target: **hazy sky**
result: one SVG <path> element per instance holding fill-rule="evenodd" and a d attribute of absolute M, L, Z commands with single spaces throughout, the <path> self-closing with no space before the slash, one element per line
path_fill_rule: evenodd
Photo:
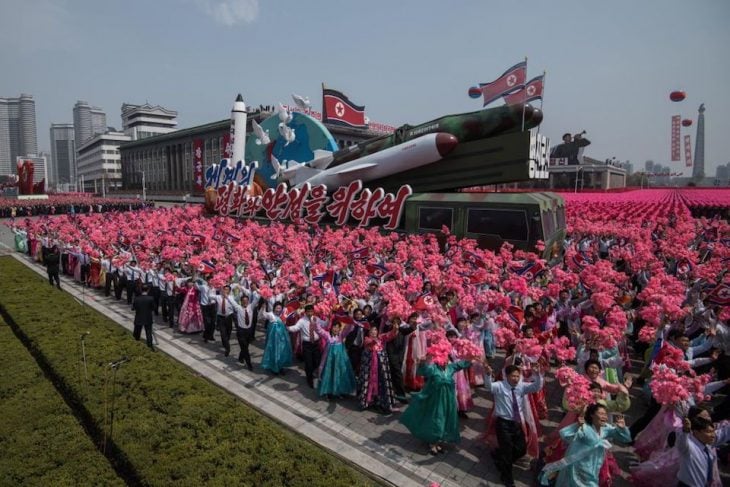
<path fill-rule="evenodd" d="M 120 111 L 122 102 L 158 104 L 178 110 L 180 128 L 226 118 L 237 92 L 250 104 L 290 103 L 291 92 L 311 96 L 315 110 L 321 109 L 321 82 L 347 93 L 354 102 L 365 105 L 370 120 L 393 124 L 420 123 L 442 115 L 480 109 L 481 101 L 468 98 L 467 87 L 495 79 L 508 67 L 528 56 L 528 78 L 547 70 L 543 129 L 556 145 L 562 132 L 586 130 L 593 143 L 585 154 L 600 159 L 615 157 L 642 166 L 647 158 L 683 171 L 684 162 L 669 163 L 670 115 L 696 118 L 699 103 L 706 103 L 706 172 L 713 175 L 715 164 L 730 162 L 726 141 L 730 133 L 730 54 L 730 0 L 495 1 L 375 0 L 365 1 L 297 0 L 0 0 L 0 97 L 29 93 L 35 97 L 40 149 L 48 149 L 50 122 L 72 122 L 72 105 L 81 99 L 105 109 L 109 125 L 121 128 Z M 688 97 L 682 104 L 669 102 L 668 93 L 674 89 L 686 90 Z"/>

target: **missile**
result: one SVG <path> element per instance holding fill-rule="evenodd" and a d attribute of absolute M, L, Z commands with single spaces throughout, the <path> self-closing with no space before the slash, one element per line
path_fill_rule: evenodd
<path fill-rule="evenodd" d="M 371 139 L 338 151 L 334 155 L 334 159 L 330 166 L 334 167 L 398 145 L 424 135 L 434 133 L 447 133 L 455 136 L 459 143 L 468 142 L 491 137 L 506 133 L 521 131 L 524 111 L 524 126 L 526 130 L 539 125 L 542 120 L 542 111 L 528 104 L 515 104 L 517 105 L 504 106 L 467 113 L 445 116 L 416 126 L 404 125 L 400 127 L 392 134 Z"/>
<path fill-rule="evenodd" d="M 414 138 L 406 142 L 357 159 L 335 167 L 331 167 L 320 171 L 303 165 L 291 175 L 292 182 L 297 187 L 301 187 L 304 183 L 308 183 L 312 186 L 323 184 L 334 188 L 346 185 L 352 181 L 359 179 L 365 182 L 386 177 L 439 161 L 455 149 L 459 142 L 454 135 L 447 133 L 431 133 Z"/>
<path fill-rule="evenodd" d="M 231 113 L 231 138 L 232 142 L 231 161 L 234 166 L 239 161 L 244 161 L 245 153 L 246 130 L 247 118 L 246 106 L 240 93 L 238 95 L 233 105 Z"/>

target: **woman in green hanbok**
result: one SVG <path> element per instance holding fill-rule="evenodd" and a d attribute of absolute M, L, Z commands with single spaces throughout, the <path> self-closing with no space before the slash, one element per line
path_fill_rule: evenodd
<path fill-rule="evenodd" d="M 436 454 L 443 451 L 441 443 L 455 443 L 460 440 L 459 425 L 454 374 L 460 370 L 465 369 L 471 366 L 471 362 L 466 361 L 438 364 L 431 361 L 428 354 L 420 363 L 417 370 L 417 374 L 425 377 L 425 384 L 421 391 L 411 395 L 410 404 L 400 418 L 400 422 L 404 424 L 414 436 L 429 444 L 430 452 Z"/>
<path fill-rule="evenodd" d="M 541 485 L 548 485 L 549 479 L 559 472 L 555 485 L 559 487 L 599 487 L 599 472 L 604 461 L 606 452 L 612 446 L 609 439 L 627 443 L 631 443 L 631 434 L 625 423 L 623 416 L 616 415 L 614 425 L 608 424 L 608 413 L 605 406 L 597 403 L 589 406 L 584 416 L 578 416 L 578 422 L 560 430 L 560 435 L 563 440 L 570 444 L 564 458 L 558 461 L 545 465 L 541 474 Z"/>

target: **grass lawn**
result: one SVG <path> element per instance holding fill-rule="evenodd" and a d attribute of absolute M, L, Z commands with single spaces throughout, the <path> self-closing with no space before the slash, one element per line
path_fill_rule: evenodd
<path fill-rule="evenodd" d="M 26 485 L 71 486 L 95 484 L 110 486 L 121 486 L 125 485 L 104 456 L 99 452 L 78 422 L 71 410 L 41 370 L 31 355 L 13 333 L 10 328 L 0 316 L 0 368 L 2 375 L 0 382 L 0 474 L 0 485 Z"/>
<path fill-rule="evenodd" d="M 113 442 L 109 447 L 118 459 L 117 467 L 123 469 L 137 482 L 148 485 L 305 486 L 361 486 L 378 484 L 346 463 L 245 405 L 228 393 L 199 376 L 192 370 L 161 353 L 151 353 L 143 343 L 134 341 L 130 333 L 95 311 L 83 307 L 69 295 L 51 288 L 43 278 L 13 258 L 3 256 L 0 260 L 0 303 L 24 334 L 31 349 L 57 380 L 66 397 L 93 423 L 97 432 L 104 432 L 105 414 L 104 388 L 109 362 L 126 355 L 132 360 L 120 368 L 118 373 Z M 80 372 L 79 337 L 87 330 L 91 331 L 86 340 L 89 377 L 87 384 Z M 23 453 L 28 457 L 37 454 L 35 450 Z"/>

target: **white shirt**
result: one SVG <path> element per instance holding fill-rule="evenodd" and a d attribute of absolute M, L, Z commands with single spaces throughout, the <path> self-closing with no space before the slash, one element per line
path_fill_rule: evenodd
<path fill-rule="evenodd" d="M 142 271 L 139 267 L 127 265 L 124 269 L 124 270 L 127 280 L 131 280 L 133 281 L 141 277 L 142 273 Z"/>
<path fill-rule="evenodd" d="M 236 304 L 235 299 L 229 294 L 226 298 L 222 295 L 218 295 L 215 297 L 216 305 L 217 315 L 228 317 L 229 316 L 236 312 L 236 308 L 241 306 Z M 226 303 L 225 312 L 224 314 L 223 307 L 223 303 L 224 299 Z"/>
<path fill-rule="evenodd" d="M 237 327 L 243 329 L 250 329 L 253 324 L 253 306 L 250 302 L 249 304 L 245 306 L 241 305 L 237 306 L 236 310 L 237 316 Z M 248 320 L 245 320 L 247 316 Z"/>
<path fill-rule="evenodd" d="M 299 331 L 301 333 L 302 341 L 307 342 L 315 342 L 319 340 L 319 336 L 315 327 L 314 337 L 310 337 L 310 321 L 308 317 L 304 314 L 296 323 L 296 324 L 290 327 L 287 327 L 290 332 L 295 332 Z"/>

